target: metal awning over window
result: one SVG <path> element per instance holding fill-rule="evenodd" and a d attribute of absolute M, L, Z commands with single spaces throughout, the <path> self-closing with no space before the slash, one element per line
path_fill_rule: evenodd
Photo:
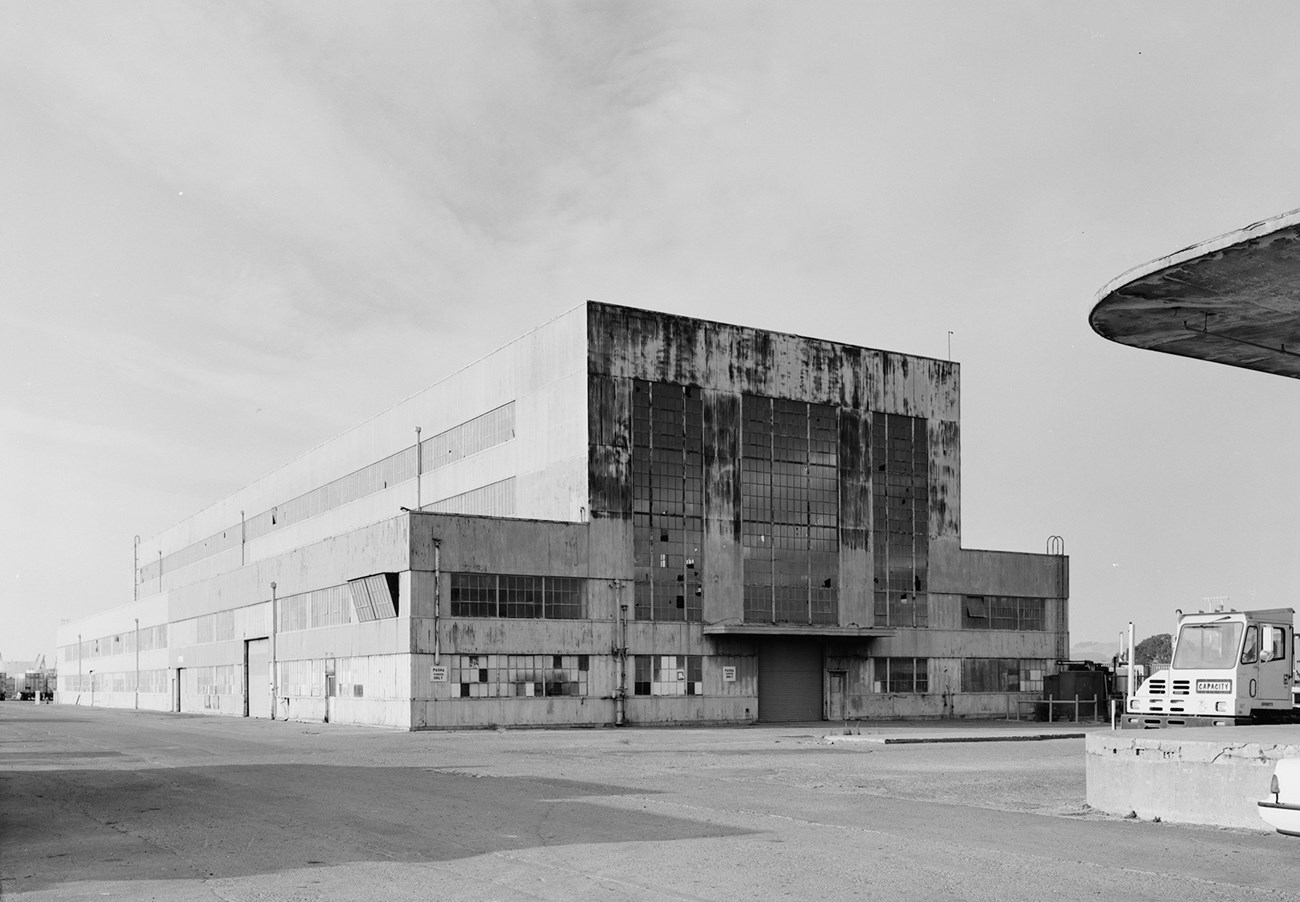
<path fill-rule="evenodd" d="M 347 581 L 358 621 L 364 622 L 379 619 L 393 618 L 397 616 L 397 573 L 382 573 Z"/>

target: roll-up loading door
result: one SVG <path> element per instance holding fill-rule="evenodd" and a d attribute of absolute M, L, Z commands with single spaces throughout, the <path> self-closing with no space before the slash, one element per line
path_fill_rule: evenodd
<path fill-rule="evenodd" d="M 823 719 L 823 658 L 821 642 L 797 639 L 772 639 L 760 643 L 758 657 L 758 721 L 763 722 L 819 721 Z"/>

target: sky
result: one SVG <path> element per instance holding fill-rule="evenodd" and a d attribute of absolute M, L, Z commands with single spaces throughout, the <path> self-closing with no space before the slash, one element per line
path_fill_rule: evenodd
<path fill-rule="evenodd" d="M 1132 266 L 1299 206 L 1300 6 L 1292 3 L 734 2 L 61 2 L 0 4 L 0 313 L 0 659 L 54 658 L 57 623 L 131 600 L 133 536 L 152 536 L 588 298 L 960 362 L 963 546 L 1039 553 L 1059 534 L 1071 559 L 1071 640 L 1114 641 L 1132 619 L 1140 636 L 1171 630 L 1175 612 L 1224 595 L 1237 607 L 1297 606 L 1300 388 L 1290 380 L 1123 347 L 1094 335 L 1086 320 L 1100 287 Z"/>

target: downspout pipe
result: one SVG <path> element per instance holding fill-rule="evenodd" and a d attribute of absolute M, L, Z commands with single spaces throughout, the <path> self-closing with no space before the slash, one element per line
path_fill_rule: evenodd
<path fill-rule="evenodd" d="M 433 642 L 434 662 L 435 666 L 440 665 L 440 647 L 439 620 L 441 605 L 440 585 L 441 581 L 440 552 L 441 540 L 436 538 L 433 540 L 434 552 L 434 593 L 433 616 Z"/>
<path fill-rule="evenodd" d="M 623 581 L 615 578 L 610 585 L 615 591 L 616 643 L 613 649 L 616 661 L 617 673 L 617 687 L 615 693 L 615 727 L 625 726 L 626 721 L 627 645 L 627 605 L 622 599 Z"/>

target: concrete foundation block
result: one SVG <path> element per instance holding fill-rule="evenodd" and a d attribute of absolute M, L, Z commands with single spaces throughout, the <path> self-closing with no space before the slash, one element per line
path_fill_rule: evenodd
<path fill-rule="evenodd" d="M 1091 733 L 1086 740 L 1086 801 L 1092 808 L 1121 816 L 1133 813 L 1142 819 L 1270 831 L 1259 815 L 1256 802 L 1267 797 L 1275 762 L 1283 758 L 1300 758 L 1300 731 L 1293 727 L 1233 727 L 1150 731 L 1118 731 Z"/>

